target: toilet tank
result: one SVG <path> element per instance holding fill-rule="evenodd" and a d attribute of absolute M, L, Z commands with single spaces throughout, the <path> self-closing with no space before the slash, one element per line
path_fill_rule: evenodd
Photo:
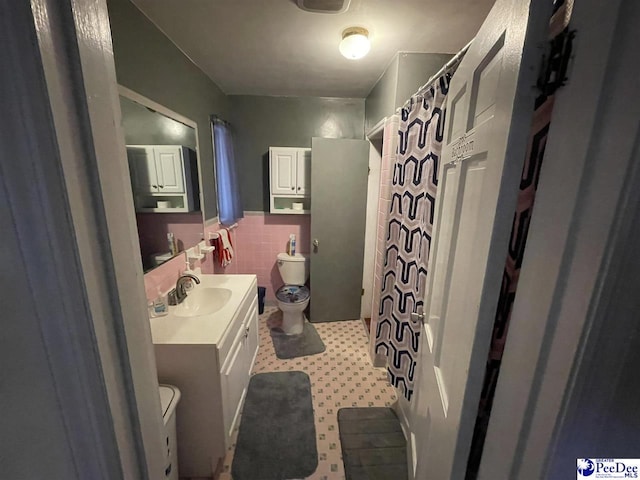
<path fill-rule="evenodd" d="M 309 259 L 307 255 L 297 253 L 293 256 L 291 256 L 286 253 L 279 253 L 277 256 L 277 265 L 281 276 L 284 283 L 288 285 L 304 285 L 309 276 Z"/>

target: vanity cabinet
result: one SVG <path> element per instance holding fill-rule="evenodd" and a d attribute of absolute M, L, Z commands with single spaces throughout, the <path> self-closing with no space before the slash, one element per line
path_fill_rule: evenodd
<path fill-rule="evenodd" d="M 270 164 L 270 213 L 309 213 L 310 207 L 311 183 L 311 149 L 295 147 L 270 147 L 269 152 Z M 303 209 L 297 209 L 293 208 L 293 203 L 302 203 Z"/>
<path fill-rule="evenodd" d="M 186 147 L 177 145 L 127 145 L 127 152 L 136 212 L 147 212 L 166 213 L 195 211 L 199 209 L 199 187 L 197 169 L 197 159 L 194 151 Z"/>
<path fill-rule="evenodd" d="M 238 421 L 241 408 L 258 347 L 257 296 L 252 303 L 247 314 L 242 322 L 238 322 L 238 331 L 224 360 L 220 354 L 220 360 L 222 364 L 220 375 L 221 379 L 225 440 L 227 448 L 233 431 Z"/>
<path fill-rule="evenodd" d="M 173 316 L 171 307 L 167 316 L 150 319 L 159 382 L 177 386 L 181 392 L 181 400 L 176 408 L 179 477 L 212 477 L 221 464 L 230 444 L 232 433 L 238 424 L 251 373 L 258 349 L 258 312 L 257 281 L 255 275 L 198 275 L 202 283 L 195 288 L 210 287 L 229 288 L 232 292 L 230 299 L 223 308 L 210 315 L 186 318 Z"/>

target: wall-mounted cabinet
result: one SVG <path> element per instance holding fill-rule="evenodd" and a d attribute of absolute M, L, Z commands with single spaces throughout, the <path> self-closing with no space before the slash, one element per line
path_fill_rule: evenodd
<path fill-rule="evenodd" d="M 175 145 L 127 145 L 127 152 L 136 212 L 172 213 L 196 211 L 200 209 L 198 176 L 197 169 L 197 160 L 195 152 L 187 147 Z"/>
<path fill-rule="evenodd" d="M 310 212 L 311 192 L 311 149 L 295 147 L 270 147 L 269 151 L 270 165 L 270 212 L 282 214 L 302 214 Z"/>

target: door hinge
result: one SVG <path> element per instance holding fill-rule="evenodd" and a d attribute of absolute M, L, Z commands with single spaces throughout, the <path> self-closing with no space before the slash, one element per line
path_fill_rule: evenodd
<path fill-rule="evenodd" d="M 548 42 L 541 60 L 540 70 L 536 84 L 537 89 L 545 96 L 550 96 L 557 90 L 568 82 L 568 72 L 570 63 L 572 59 L 572 52 L 573 42 L 576 35 L 576 30 L 569 30 L 568 28 Z"/>
<path fill-rule="evenodd" d="M 368 166 L 368 176 L 370 174 L 371 170 L 370 166 L 369 168 Z"/>
<path fill-rule="evenodd" d="M 365 290 L 363 287 L 361 291 L 361 296 L 364 296 Z"/>

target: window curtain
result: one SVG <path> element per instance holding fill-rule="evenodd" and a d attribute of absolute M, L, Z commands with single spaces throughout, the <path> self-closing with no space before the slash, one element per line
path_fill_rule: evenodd
<path fill-rule="evenodd" d="M 238 183 L 236 166 L 231 132 L 228 124 L 222 120 L 212 116 L 211 120 L 214 149 L 215 168 L 217 191 L 219 222 L 224 225 L 231 225 L 239 219 L 243 217 L 243 212 Z"/>

